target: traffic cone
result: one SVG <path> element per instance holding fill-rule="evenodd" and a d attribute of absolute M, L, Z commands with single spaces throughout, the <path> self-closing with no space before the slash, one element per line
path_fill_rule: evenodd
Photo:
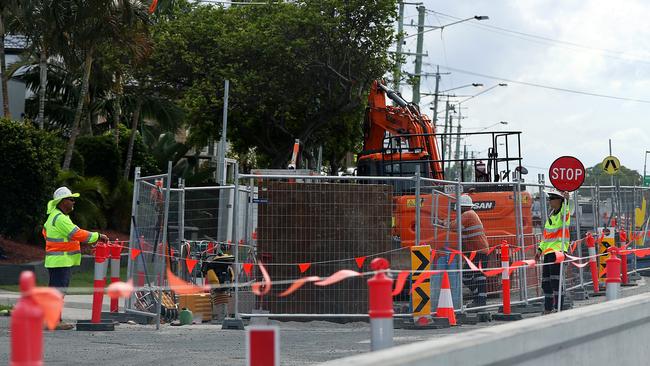
<path fill-rule="evenodd" d="M 436 317 L 448 318 L 449 324 L 453 326 L 457 325 L 453 304 L 450 286 L 449 278 L 447 272 L 443 272 L 442 280 L 438 305 L 436 312 Z"/>

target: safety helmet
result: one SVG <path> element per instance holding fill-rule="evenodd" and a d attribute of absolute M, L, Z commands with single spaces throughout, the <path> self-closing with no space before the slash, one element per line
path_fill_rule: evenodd
<path fill-rule="evenodd" d="M 78 197 L 81 195 L 78 193 L 72 193 L 70 189 L 64 186 L 57 188 L 53 194 L 53 199 L 48 202 L 47 211 L 48 214 L 52 212 L 56 208 L 60 201 L 66 198 L 74 197 Z"/>
<path fill-rule="evenodd" d="M 473 207 L 474 205 L 472 199 L 469 195 L 461 195 L 460 198 L 459 202 L 461 207 Z"/>
<path fill-rule="evenodd" d="M 545 189 L 544 191 L 548 197 L 555 196 L 564 199 L 563 193 L 554 188 L 547 188 L 549 189 Z"/>

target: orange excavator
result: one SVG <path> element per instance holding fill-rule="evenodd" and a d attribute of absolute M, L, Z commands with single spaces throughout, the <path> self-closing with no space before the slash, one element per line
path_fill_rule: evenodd
<path fill-rule="evenodd" d="M 521 164 L 519 132 L 488 132 L 437 134 L 433 123 L 427 116 L 421 113 L 417 105 L 406 101 L 398 94 L 379 81 L 375 81 L 369 94 L 364 129 L 364 150 L 358 155 L 357 176 L 390 177 L 413 177 L 419 167 L 420 177 L 445 180 L 445 164 L 463 167 L 469 166 L 475 170 L 476 181 L 499 182 L 510 181 L 511 175 L 518 180 L 525 171 Z M 474 185 L 464 185 L 465 193 L 469 193 L 474 203 L 474 207 L 482 221 L 491 246 L 498 244 L 503 238 L 516 245 L 517 224 L 521 225 L 523 237 L 533 233 L 532 227 L 531 196 L 522 185 L 519 193 L 522 206 L 521 215 L 515 213 L 515 192 L 510 184 L 496 184 L 488 185 L 478 183 Z M 449 236 L 449 231 L 436 229 L 436 222 L 440 219 L 449 219 L 455 216 L 454 185 L 448 185 L 446 194 L 444 184 L 425 179 L 421 181 L 420 210 L 420 244 L 428 244 L 437 248 L 450 244 L 455 247 L 454 242 Z M 416 215 L 415 182 L 411 180 L 393 180 L 382 182 L 394 186 L 393 219 L 393 235 L 398 238 L 403 247 L 416 245 Z M 445 159 L 439 152 L 437 138 L 444 139 L 451 135 L 460 138 L 464 135 L 486 135 L 492 139 L 492 146 L 487 149 L 487 157 L 467 159 Z M 507 148 L 516 140 L 517 155 L 511 157 Z M 501 145 L 505 145 L 506 152 L 500 156 L 496 148 Z M 386 104 L 386 97 L 395 102 L 394 107 Z M 461 172 L 461 181 L 465 178 Z"/>

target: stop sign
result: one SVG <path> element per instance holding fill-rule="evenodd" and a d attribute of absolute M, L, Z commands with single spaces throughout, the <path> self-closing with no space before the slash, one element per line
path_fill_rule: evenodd
<path fill-rule="evenodd" d="M 552 185 L 557 189 L 561 191 L 573 191 L 578 189 L 584 181 L 585 177 L 585 170 L 583 165 L 577 158 L 569 156 L 562 156 L 554 161 L 549 168 L 549 175 Z"/>

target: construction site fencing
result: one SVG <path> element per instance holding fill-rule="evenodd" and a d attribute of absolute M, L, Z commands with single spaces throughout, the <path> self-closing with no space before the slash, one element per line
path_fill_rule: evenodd
<path fill-rule="evenodd" d="M 417 172 L 413 176 L 399 177 L 319 176 L 284 174 L 237 174 L 232 185 L 187 188 L 182 180 L 171 189 L 170 175 L 136 178 L 130 248 L 140 249 L 144 255 L 129 261 L 129 277 L 154 290 L 162 286 L 166 262 L 179 277 L 199 285 L 212 284 L 212 303 L 224 305 L 224 313 L 236 318 L 261 316 L 321 318 L 334 317 L 362 317 L 367 315 L 367 287 L 363 276 L 353 276 L 330 286 L 319 286 L 311 280 L 290 296 L 280 296 L 295 280 L 307 277 L 323 279 L 341 270 L 369 273 L 371 260 L 378 256 L 390 259 L 392 273 L 410 273 L 405 288 L 394 298 L 397 317 L 435 312 L 440 291 L 441 271 L 449 273 L 454 308 L 458 311 L 494 308 L 502 304 L 501 276 L 485 276 L 483 271 L 501 268 L 500 244 L 505 241 L 508 245 L 511 263 L 534 259 L 549 212 L 544 191 L 550 188 L 540 175 L 538 183 L 510 182 L 472 182 L 446 181 L 421 178 Z M 615 236 L 623 227 L 629 232 L 647 230 L 644 199 L 649 194 L 648 188 L 612 186 L 585 186 L 571 195 L 570 244 L 568 255 L 585 258 L 587 254 L 584 238 L 587 231 Z M 541 280 L 542 266 L 538 265 L 515 268 L 510 277 L 513 303 L 527 304 L 542 299 Z M 480 215 L 488 246 L 478 246 L 460 220 L 461 208 L 457 198 L 463 193 L 472 197 L 475 211 Z M 581 292 L 592 284 L 589 270 L 564 263 L 562 288 L 571 292 Z M 166 292 L 142 291 L 151 299 L 147 302 L 137 295 L 131 298 L 127 308 L 135 311 L 160 314 L 155 308 Z M 265 281 L 262 265 L 274 283 L 270 292 L 262 296 L 253 295 L 251 284 Z M 630 273 L 637 270 L 636 256 L 628 257 Z M 419 276 L 433 270 L 427 281 L 414 285 Z M 635 248 L 645 245 L 645 236 L 630 244 Z M 605 249 L 599 248 L 599 262 Z"/>
<path fill-rule="evenodd" d="M 155 176 L 141 177 L 139 167 L 135 170 L 129 251 L 129 260 L 127 270 L 127 276 L 138 288 L 126 302 L 125 311 L 154 318 L 158 327 L 160 324 L 160 318 L 164 304 L 171 309 L 175 308 L 175 303 L 163 289 L 166 283 L 165 278 L 166 263 L 165 258 L 168 229 L 171 187 L 171 163 L 167 173 Z"/>

